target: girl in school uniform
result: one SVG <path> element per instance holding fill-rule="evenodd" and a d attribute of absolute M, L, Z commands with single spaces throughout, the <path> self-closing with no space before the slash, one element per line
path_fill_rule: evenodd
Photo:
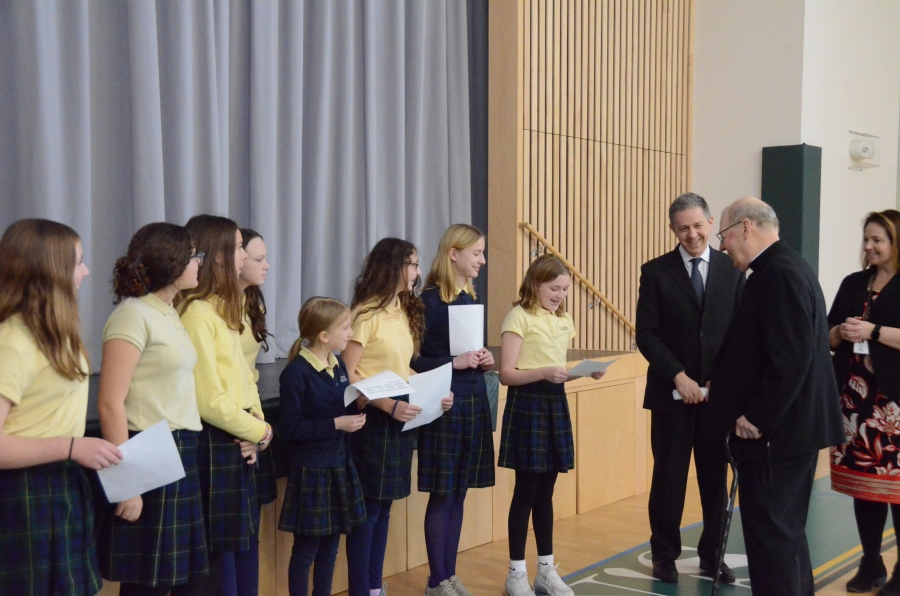
<path fill-rule="evenodd" d="M 198 356 L 172 303 L 181 291 L 197 287 L 198 271 L 203 254 L 194 253 L 190 235 L 184 227 L 166 223 L 152 223 L 141 228 L 132 238 L 126 255 L 117 260 L 113 273 L 113 290 L 117 307 L 108 319 L 103 334 L 103 354 L 98 401 L 103 436 L 117 446 L 162 420 L 166 420 L 179 450 L 186 476 L 181 480 L 113 505 L 103 511 L 98 536 L 101 571 L 104 578 L 121 583 L 120 596 L 190 596 L 203 593 L 206 588 L 208 561 L 197 462 L 201 421 L 197 406 L 193 370 Z"/>
<path fill-rule="evenodd" d="M 334 351 L 343 351 L 353 334 L 349 308 L 339 300 L 314 296 L 303 304 L 298 317 L 300 336 L 289 352 L 289 362 L 280 377 L 280 425 L 282 436 L 288 445 L 291 467 L 278 529 L 295 534 L 289 568 L 289 592 L 291 596 L 307 596 L 310 565 L 314 563 L 313 596 L 330 596 L 335 563 L 341 533 L 346 534 L 365 521 L 365 508 L 362 491 L 354 464 L 350 458 L 348 434 L 358 431 L 365 424 L 366 414 L 347 415 L 344 406 L 344 392 L 350 381 L 342 361 L 334 355 Z"/>
<path fill-rule="evenodd" d="M 79 236 L 68 226 L 44 219 L 25 219 L 11 225 L 0 240 L 0 432 L 0 585 L 4 594 L 55 596 L 90 596 L 102 589 L 94 537 L 91 489 L 81 466 L 96 470 L 117 464 L 123 456 L 116 446 L 103 439 L 85 438 L 89 367 L 86 349 L 81 339 L 77 295 L 82 280 L 88 273 Z"/>
<path fill-rule="evenodd" d="M 485 237 L 477 228 L 463 224 L 453 224 L 443 234 L 423 291 L 420 297 L 425 306 L 425 328 L 419 356 L 411 363 L 414 370 L 423 372 L 451 363 L 453 367 L 451 389 L 454 395 L 453 409 L 421 429 L 418 442 L 418 490 L 430 494 L 425 516 L 425 536 L 430 572 L 425 596 L 473 596 L 456 575 L 456 561 L 463 520 L 463 510 L 467 489 L 494 486 L 494 455 L 490 409 L 483 372 L 495 364 L 491 352 L 484 347 L 453 357 L 450 351 L 448 306 L 480 304 L 471 283 L 484 263 Z"/>
<path fill-rule="evenodd" d="M 572 596 L 573 592 L 561 579 L 554 563 L 552 539 L 553 525 L 553 491 L 558 474 L 574 468 L 574 448 L 571 423 L 564 384 L 570 377 L 565 367 L 568 346 L 575 333 L 572 318 L 562 309 L 572 280 L 564 264 L 556 256 L 544 255 L 532 262 L 519 289 L 518 300 L 503 322 L 501 332 L 500 381 L 509 387 L 502 425 L 501 442 L 498 466 L 514 469 L 516 478 L 508 520 L 510 566 L 505 588 L 506 596 L 533 596 L 535 591 L 554 596 Z M 528 580 L 525 553 L 529 517 L 532 517 L 538 553 L 538 569 L 533 592 Z M 604 373 L 596 373 L 592 377 L 598 380 Z"/>
<path fill-rule="evenodd" d="M 182 321 L 199 356 L 194 371 L 198 407 L 202 421 L 198 465 L 206 525 L 210 567 L 209 594 L 235 594 L 237 589 L 233 582 L 225 581 L 222 564 L 227 554 L 256 548 L 259 525 L 259 513 L 253 473 L 257 450 L 266 449 L 273 435 L 271 427 L 264 421 L 258 393 L 241 346 L 243 303 L 238 277 L 246 257 L 240 231 L 232 220 L 220 216 L 201 215 L 191 218 L 186 226 L 194 241 L 197 250 L 205 253 L 198 286 L 189 292 L 179 307 Z M 255 595 L 258 582 L 258 567 L 253 566 L 253 557 L 243 557 L 251 563 L 236 568 L 237 585 L 247 586 Z"/>
<path fill-rule="evenodd" d="M 423 305 L 413 291 L 420 274 L 418 256 L 415 246 L 410 242 L 394 238 L 386 238 L 379 241 L 368 255 L 355 285 L 352 303 L 353 337 L 341 354 L 352 383 L 389 369 L 406 381 L 410 375 L 410 361 L 418 350 L 424 329 Z M 414 434 L 401 432 L 404 423 L 413 419 L 422 409 L 408 403 L 408 396 L 378 399 L 370 402 L 361 395 L 357 402 L 358 410 L 367 414 L 366 425 L 351 437 L 352 458 L 357 468 L 365 499 L 367 521 L 347 537 L 349 596 L 377 596 L 383 593 L 382 578 L 391 503 L 410 495 L 411 465 Z M 445 399 L 445 410 L 452 404 L 452 396 Z"/>
<path fill-rule="evenodd" d="M 242 228 L 241 233 L 245 252 L 247 257 L 240 271 L 239 282 L 243 295 L 243 329 L 240 336 L 242 350 L 250 370 L 252 382 L 256 385 L 259 379 L 259 372 L 256 366 L 256 361 L 261 348 L 267 352 L 269 348 L 267 339 L 270 335 L 267 330 L 265 300 L 260 288 L 265 282 L 269 266 L 265 244 L 261 236 L 254 230 Z M 259 563 L 258 535 L 254 535 L 250 549 L 236 552 L 224 558 L 222 574 L 228 585 L 235 584 L 237 592 L 227 596 L 241 596 L 257 593 L 258 576 L 247 573 L 237 576 L 235 568 L 258 569 Z M 257 452 L 257 461 L 252 469 L 258 505 L 263 506 L 274 502 L 277 496 L 276 474 L 272 450 L 266 449 Z"/>

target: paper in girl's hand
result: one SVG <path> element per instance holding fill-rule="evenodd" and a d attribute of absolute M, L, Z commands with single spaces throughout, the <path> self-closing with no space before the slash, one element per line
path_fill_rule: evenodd
<path fill-rule="evenodd" d="M 452 364 L 449 363 L 427 372 L 411 376 L 410 383 L 416 392 L 414 396 L 410 396 L 410 404 L 421 407 L 422 411 L 412 420 L 404 424 L 403 431 L 407 431 L 429 423 L 443 415 L 442 399 L 449 396 L 452 377 Z"/>
<path fill-rule="evenodd" d="M 345 391 L 344 397 L 345 407 L 356 399 L 361 392 L 368 400 L 412 394 L 415 390 L 395 373 L 391 371 L 384 371 L 356 383 L 349 385 Z"/>
<path fill-rule="evenodd" d="M 454 305 L 448 306 L 448 316 L 450 353 L 453 357 L 471 351 L 477 351 L 484 347 L 484 306 L 479 304 L 471 305 Z"/>

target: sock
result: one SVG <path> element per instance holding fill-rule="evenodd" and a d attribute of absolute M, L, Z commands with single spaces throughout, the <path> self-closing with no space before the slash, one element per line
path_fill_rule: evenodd
<path fill-rule="evenodd" d="M 527 572 L 526 561 L 524 560 L 518 561 L 514 561 L 510 560 L 510 571 Z"/>
<path fill-rule="evenodd" d="M 369 592 L 369 596 L 380 596 L 383 590 L 379 589 L 370 589 Z"/>
<path fill-rule="evenodd" d="M 554 554 L 548 555 L 538 555 L 538 565 L 544 565 L 553 566 L 554 562 Z"/>

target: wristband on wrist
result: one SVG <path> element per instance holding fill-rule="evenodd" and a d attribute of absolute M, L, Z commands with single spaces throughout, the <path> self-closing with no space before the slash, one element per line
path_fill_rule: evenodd
<path fill-rule="evenodd" d="M 399 400 L 395 400 L 395 403 L 391 412 L 390 416 L 393 420 L 395 412 L 399 403 Z"/>
<path fill-rule="evenodd" d="M 871 339 L 875 341 L 879 341 L 882 325 L 875 325 L 871 333 Z"/>
<path fill-rule="evenodd" d="M 266 423 L 266 432 L 263 438 L 258 444 L 264 447 L 270 442 L 273 437 L 273 430 L 270 424 Z"/>

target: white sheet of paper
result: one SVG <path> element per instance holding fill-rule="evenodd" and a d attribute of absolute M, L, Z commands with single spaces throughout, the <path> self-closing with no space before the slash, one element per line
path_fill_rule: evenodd
<path fill-rule="evenodd" d="M 472 305 L 454 305 L 448 306 L 450 352 L 451 356 L 457 356 L 469 351 L 479 350 L 484 347 L 484 305 L 476 304 Z"/>
<path fill-rule="evenodd" d="M 166 421 L 163 420 L 134 436 L 119 447 L 123 457 L 119 464 L 98 471 L 99 479 L 110 503 L 117 503 L 184 478 L 186 474 L 173 436 Z"/>
<path fill-rule="evenodd" d="M 676 400 L 683 400 L 683 398 L 680 393 L 679 394 L 677 390 L 673 390 L 672 395 L 673 393 L 673 399 Z M 706 398 L 708 397 L 708 389 L 705 387 L 701 387 L 700 390 L 703 397 Z"/>
<path fill-rule="evenodd" d="M 449 395 L 452 376 L 452 362 L 435 369 L 410 377 L 410 383 L 416 392 L 410 396 L 410 404 L 421 407 L 422 411 L 412 420 L 406 423 L 402 430 L 407 431 L 429 423 L 440 417 L 443 413 L 441 400 Z"/>
<path fill-rule="evenodd" d="M 606 371 L 608 367 L 618 359 L 615 359 L 610 361 L 600 362 L 585 359 L 568 371 L 570 376 L 579 377 L 588 377 L 595 372 L 601 372 Z"/>
<path fill-rule="evenodd" d="M 349 385 L 345 392 L 344 399 L 346 407 L 358 397 L 357 390 L 371 400 L 388 397 L 393 397 L 410 394 L 415 391 L 410 385 L 405 382 L 395 373 L 391 371 L 383 371 L 357 383 Z"/>

